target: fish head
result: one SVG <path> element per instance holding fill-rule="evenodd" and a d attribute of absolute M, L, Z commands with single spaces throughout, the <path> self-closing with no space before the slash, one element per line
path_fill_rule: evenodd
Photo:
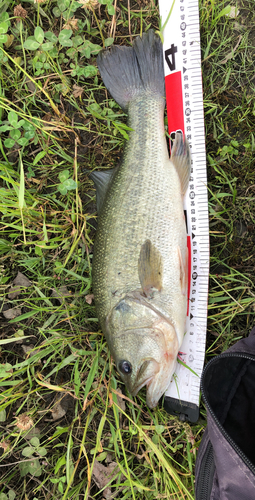
<path fill-rule="evenodd" d="M 107 322 L 107 341 L 121 377 L 131 394 L 135 396 L 143 386 L 147 386 L 146 400 L 147 404 L 150 408 L 154 408 L 169 385 L 175 369 L 179 345 L 178 339 L 174 327 L 164 318 L 145 304 L 134 301 L 129 298 L 126 298 L 121 300 L 117 306 L 112 310 Z"/>

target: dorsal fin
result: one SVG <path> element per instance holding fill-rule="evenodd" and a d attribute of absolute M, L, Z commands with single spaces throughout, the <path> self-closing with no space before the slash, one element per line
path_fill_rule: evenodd
<path fill-rule="evenodd" d="M 191 161 L 190 149 L 189 144 L 186 138 L 183 141 L 183 134 L 178 131 L 175 135 L 175 139 L 173 145 L 171 156 L 171 160 L 175 167 L 178 173 L 180 179 L 181 185 L 182 197 L 185 194 L 188 187 L 189 179 L 190 175 Z"/>
<path fill-rule="evenodd" d="M 96 192 L 97 210 L 99 214 L 102 207 L 102 206 L 112 178 L 116 170 L 116 166 L 115 168 L 103 171 L 94 171 L 89 173 L 89 177 L 93 180 L 96 188 Z"/>
<path fill-rule="evenodd" d="M 162 275 L 163 271 L 162 258 L 160 253 L 158 249 L 152 244 L 150 240 L 146 240 L 144 244 L 142 245 L 138 261 L 138 270 L 139 278 L 144 294 L 148 297 L 153 289 L 161 290 L 162 286 Z"/>

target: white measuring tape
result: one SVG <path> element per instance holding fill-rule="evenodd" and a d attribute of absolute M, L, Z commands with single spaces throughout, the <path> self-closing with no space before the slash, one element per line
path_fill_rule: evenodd
<path fill-rule="evenodd" d="M 162 27 L 167 20 L 163 33 L 164 41 L 163 45 L 167 110 L 169 135 L 173 138 L 176 131 L 182 131 L 188 139 L 191 148 L 192 160 L 191 176 L 184 202 L 188 236 L 187 241 L 189 252 L 189 277 L 186 333 L 181 348 L 183 360 L 187 366 L 177 365 L 176 374 L 165 394 L 165 409 L 171 413 L 179 413 L 181 418 L 196 422 L 199 412 L 200 377 L 202 373 L 204 361 L 206 336 L 209 265 L 209 232 L 205 143 L 204 128 L 203 101 L 200 47 L 200 38 L 198 0 L 175 0 L 170 17 L 167 21 L 171 5 L 168 0 L 159 0 Z M 196 374 L 191 371 L 187 367 L 191 368 Z"/>

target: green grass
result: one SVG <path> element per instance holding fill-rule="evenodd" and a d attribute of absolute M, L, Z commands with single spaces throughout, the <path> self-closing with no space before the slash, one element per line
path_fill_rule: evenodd
<path fill-rule="evenodd" d="M 125 115 L 105 91 L 97 70 L 95 57 L 101 47 L 117 43 L 130 43 L 130 38 L 150 28 L 159 29 L 158 7 L 152 2 L 115 2 L 116 16 L 111 1 L 100 5 L 91 1 L 86 8 L 71 0 L 37 3 L 31 1 L 22 3 L 25 12 L 15 10 L 20 2 L 10 0 L 0 2 L 0 29 L 4 36 L 0 45 L 0 213 L 0 352 L 1 356 L 0 429 L 0 500 L 87 499 L 115 498 L 130 499 L 194 499 L 194 468 L 197 450 L 206 424 L 206 413 L 202 402 L 199 421 L 191 426 L 169 415 L 159 406 L 152 412 L 145 404 L 145 389 L 132 401 L 127 395 L 112 362 L 104 337 L 100 332 L 93 303 L 91 273 L 96 214 L 95 190 L 85 170 L 112 167 L 119 161 L 127 133 Z M 226 18 L 224 9 L 229 2 L 200 0 L 202 61 L 207 157 L 211 250 L 210 286 L 208 312 L 207 360 L 223 351 L 248 333 L 253 325 L 255 306 L 254 276 L 255 210 L 254 132 L 255 128 L 254 79 L 255 40 L 253 0 L 240 0 L 237 19 Z M 10 295 L 10 287 L 19 271 L 29 279 L 29 286 L 20 284 L 19 294 Z"/>

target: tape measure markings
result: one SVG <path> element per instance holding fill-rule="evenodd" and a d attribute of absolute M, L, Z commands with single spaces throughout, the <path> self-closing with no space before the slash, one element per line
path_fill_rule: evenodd
<path fill-rule="evenodd" d="M 188 191 L 185 197 L 184 206 L 188 235 L 189 261 L 189 298 L 187 310 L 188 314 L 186 326 L 186 334 L 181 348 L 185 363 L 200 376 L 195 376 L 190 370 L 179 364 L 176 371 L 178 384 L 178 390 L 173 380 L 165 394 L 165 399 L 172 400 L 180 399 L 194 406 L 199 404 L 200 377 L 203 366 L 206 337 L 207 309 L 208 276 L 209 268 L 209 234 L 206 167 L 206 161 L 204 135 L 203 101 L 201 66 L 198 0 L 175 0 L 172 12 L 164 31 L 164 60 L 169 137 L 174 138 L 173 134 L 180 130 L 185 134 L 190 143 L 192 154 L 191 176 Z M 167 18 L 169 11 L 169 0 L 158 0 L 163 24 Z"/>

